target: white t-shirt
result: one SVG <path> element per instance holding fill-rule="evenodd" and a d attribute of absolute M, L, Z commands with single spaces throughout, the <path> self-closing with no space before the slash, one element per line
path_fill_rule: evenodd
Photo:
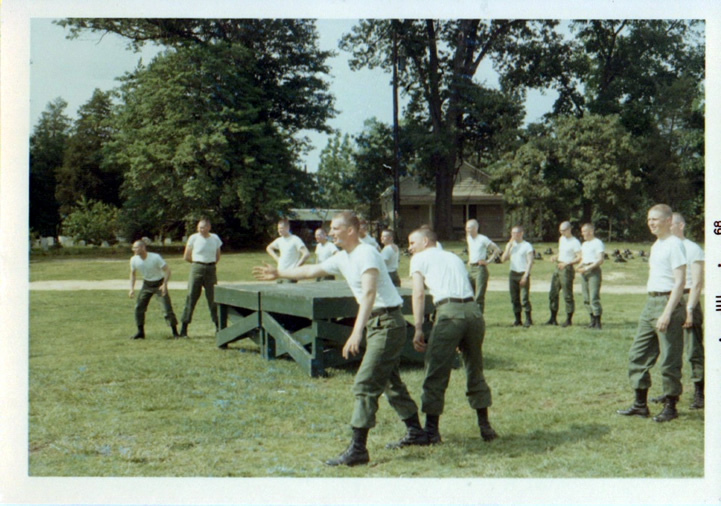
<path fill-rule="evenodd" d="M 514 243 L 511 249 L 510 260 L 510 270 L 516 272 L 525 272 L 527 267 L 527 257 L 528 253 L 533 253 L 533 248 L 531 244 L 525 240 L 520 243 Z"/>
<path fill-rule="evenodd" d="M 443 250 L 443 247 L 440 241 L 436 241 L 436 248 L 440 250 Z"/>
<path fill-rule="evenodd" d="M 131 271 L 139 271 L 145 281 L 157 281 L 164 278 L 164 273 L 162 269 L 166 264 L 166 263 L 158 253 L 147 252 L 147 255 L 144 261 L 139 255 L 134 255 L 130 260 L 130 267 Z"/>
<path fill-rule="evenodd" d="M 316 259 L 316 263 L 319 264 L 331 256 L 335 253 L 338 252 L 338 248 L 330 241 L 326 241 L 325 244 L 317 243 L 315 250 Z"/>
<path fill-rule="evenodd" d="M 287 237 L 279 236 L 269 245 L 271 249 L 279 250 L 280 256 L 278 263 L 278 270 L 283 270 L 295 267 L 301 256 L 301 248 L 305 247 L 303 241 L 298 237 L 290 233 Z"/>
<path fill-rule="evenodd" d="M 363 238 L 359 236 L 359 240 L 363 243 L 370 245 L 378 249 L 379 248 L 379 244 L 378 243 L 370 234 L 366 234 Z"/>
<path fill-rule="evenodd" d="M 412 256 L 410 263 L 410 271 L 411 277 L 417 272 L 423 275 L 425 284 L 428 288 L 433 298 L 434 303 L 439 300 L 450 297 L 459 298 L 473 297 L 473 293 L 463 261 L 456 255 L 450 252 L 446 252 L 435 247 L 431 247 Z"/>
<path fill-rule="evenodd" d="M 400 252 L 396 245 L 396 249 L 392 245 L 386 245 L 381 252 L 381 255 L 386 265 L 388 272 L 396 272 L 398 269 Z"/>
<path fill-rule="evenodd" d="M 479 261 L 488 259 L 488 247 L 494 243 L 486 236 L 478 233 L 474 239 L 471 235 L 466 235 L 469 259 L 469 264 L 475 264 Z"/>
<path fill-rule="evenodd" d="M 560 236 L 558 246 L 559 250 L 558 259 L 559 262 L 568 263 L 572 262 L 575 258 L 577 253 L 582 250 L 581 242 L 575 237 L 568 238 L 564 236 Z"/>
<path fill-rule="evenodd" d="M 693 263 L 700 262 L 704 262 L 704 250 L 694 242 L 684 237 L 683 242 L 686 253 L 687 260 L 686 281 L 685 288 L 690 289 L 692 286 L 692 280 L 691 267 Z"/>
<path fill-rule="evenodd" d="M 402 304 L 402 299 L 390 278 L 384 262 L 378 251 L 371 246 L 360 242 L 349 255 L 344 249 L 324 261 L 321 266 L 326 273 L 333 275 L 343 275 L 359 305 L 363 294 L 361 280 L 362 274 L 371 269 L 378 270 L 376 295 L 373 309 L 398 306 Z"/>
<path fill-rule="evenodd" d="M 186 247 L 192 248 L 192 253 L 191 258 L 193 262 L 211 263 L 216 262 L 217 256 L 217 252 L 223 244 L 220 238 L 216 234 L 212 233 L 206 238 L 199 233 L 194 233 L 188 239 Z"/>
<path fill-rule="evenodd" d="M 604 245 L 602 241 L 597 238 L 588 241 L 584 241 L 581 248 L 582 253 L 582 257 L 581 264 L 590 264 L 594 263 L 599 259 L 599 255 L 603 255 L 604 249 Z"/>
<path fill-rule="evenodd" d="M 684 245 L 682 240 L 675 236 L 671 235 L 662 240 L 658 239 L 652 246 L 649 259 L 649 276 L 647 284 L 647 291 L 652 292 L 669 292 L 673 289 L 674 281 L 673 270 L 681 266 L 685 266 L 687 262 Z"/>

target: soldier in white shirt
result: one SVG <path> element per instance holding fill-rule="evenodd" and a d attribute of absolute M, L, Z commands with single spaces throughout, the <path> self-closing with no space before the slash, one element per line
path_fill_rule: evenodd
<path fill-rule="evenodd" d="M 362 243 L 368 244 L 374 247 L 378 251 L 382 250 L 381 249 L 378 243 L 375 238 L 371 236 L 368 232 L 368 225 L 366 220 L 362 218 L 359 218 L 360 223 L 360 227 L 359 238 Z"/>
<path fill-rule="evenodd" d="M 684 294 L 686 313 L 686 318 L 683 325 L 684 331 L 684 350 L 691 367 L 691 380 L 694 385 L 694 398 L 690 406 L 691 409 L 704 409 L 704 362 L 703 329 L 703 314 L 700 299 L 704 278 L 704 251 L 699 245 L 684 236 L 685 226 L 685 219 L 680 213 L 674 212 L 672 218 L 671 233 L 682 240 L 685 248 L 687 260 Z M 661 396 L 650 400 L 656 402 L 663 402 L 665 397 Z"/>
<path fill-rule="evenodd" d="M 290 232 L 290 225 L 288 219 L 280 219 L 277 224 L 277 229 L 279 236 L 267 246 L 266 251 L 277 263 L 279 271 L 303 265 L 310 255 L 308 250 L 303 242 L 298 236 L 294 235 Z M 288 280 L 293 284 L 296 280 Z M 279 280 L 280 283 L 285 280 Z"/>
<path fill-rule="evenodd" d="M 647 284 L 648 298 L 639 320 L 637 330 L 629 352 L 628 371 L 630 382 L 635 391 L 635 400 L 631 408 L 616 411 L 622 415 L 648 417 L 647 392 L 651 385 L 650 370 L 660 357 L 660 367 L 664 405 L 663 411 L 652 419 L 657 422 L 665 422 L 677 418 L 676 404 L 682 391 L 681 377 L 683 345 L 683 326 L 685 319 L 683 292 L 686 280 L 686 255 L 683 241 L 671 233 L 672 213 L 670 206 L 659 204 L 650 208 L 647 221 L 650 231 L 657 239 L 652 247 L 649 258 L 649 276 Z"/>
<path fill-rule="evenodd" d="M 600 292 L 602 280 L 602 274 L 600 266 L 604 263 L 604 246 L 602 241 L 594 236 L 595 230 L 592 224 L 588 223 L 583 225 L 581 230 L 584 240 L 579 254 L 580 264 L 575 270 L 581 274 L 582 290 L 584 301 L 584 305 L 590 316 L 590 322 L 587 328 L 589 328 L 601 330 L 602 326 L 601 322 L 602 308 L 600 298 Z"/>
<path fill-rule="evenodd" d="M 409 433 L 423 433 L 416 404 L 410 396 L 400 376 L 399 367 L 401 353 L 407 340 L 406 323 L 401 312 L 402 299 L 392 282 L 379 252 L 371 246 L 361 243 L 359 235 L 360 224 L 356 215 L 348 211 L 334 215 L 331 224 L 331 237 L 342 250 L 319 265 L 313 264 L 279 270 L 267 264 L 252 269 L 256 279 L 270 281 L 278 278 L 295 279 L 306 279 L 332 274 L 343 274 L 359 306 L 353 329 L 342 350 L 342 356 L 346 359 L 359 353 L 365 329 L 366 350 L 354 380 L 353 391 L 355 398 L 354 410 L 351 418 L 352 440 L 347 449 L 336 458 L 328 460 L 326 464 L 331 466 L 342 465 L 352 466 L 369 462 L 369 456 L 366 446 L 369 429 L 375 426 L 379 397 L 384 394 L 395 411 L 404 422 Z"/>
<path fill-rule="evenodd" d="M 211 228 L 210 222 L 206 217 L 198 221 L 197 228 L 198 232 L 190 236 L 186 244 L 183 259 L 191 264 L 188 286 L 188 292 L 183 313 L 181 319 L 182 324 L 180 336 L 187 337 L 187 329 L 192 320 L 194 309 L 202 290 L 204 290 L 210 313 L 214 326 L 218 330 L 218 318 L 216 306 L 214 299 L 214 287 L 217 283 L 216 265 L 220 259 L 220 250 L 222 242 L 218 235 L 210 232 Z"/>
<path fill-rule="evenodd" d="M 134 255 L 130 260 L 130 286 L 129 297 L 133 298 L 135 291 L 136 272 L 140 272 L 143 278 L 143 285 L 137 298 L 135 310 L 135 320 L 138 331 L 130 339 L 145 339 L 144 331 L 145 315 L 149 302 L 153 295 L 158 295 L 160 301 L 163 308 L 165 320 L 171 328 L 173 337 L 178 337 L 177 326 L 177 320 L 173 310 L 168 290 L 168 281 L 172 271 L 159 254 L 147 252 L 145 241 L 139 240 L 133 243 L 132 250 Z"/>
<path fill-rule="evenodd" d="M 559 227 L 558 254 L 551 257 L 551 261 L 556 263 L 556 268 L 552 276 L 549 293 L 549 301 L 550 317 L 546 325 L 558 325 L 557 318 L 559 307 L 559 294 L 562 290 L 565 303 L 566 319 L 560 326 L 567 327 L 571 325 L 575 307 L 573 291 L 573 284 L 575 275 L 574 266 L 582 260 L 576 255 L 581 252 L 581 242 L 573 236 L 570 222 L 564 220 Z"/>
<path fill-rule="evenodd" d="M 381 255 L 386 265 L 390 277 L 396 287 L 400 287 L 400 278 L 398 274 L 398 269 L 400 257 L 400 252 L 398 246 L 394 244 L 393 233 L 391 230 L 383 230 L 381 236 L 381 242 L 384 246 L 381 252 Z"/>
<path fill-rule="evenodd" d="M 327 234 L 323 228 L 317 228 L 314 233 L 317 244 L 315 250 L 316 260 L 316 264 L 320 264 L 334 254 L 338 252 L 338 248 L 330 241 L 328 241 Z M 329 280 L 334 280 L 335 276 L 327 276 L 316 278 L 316 281 Z"/>
<path fill-rule="evenodd" d="M 533 324 L 531 316 L 532 308 L 529 297 L 530 285 L 530 276 L 534 258 L 534 253 L 532 245 L 523 239 L 523 226 L 517 225 L 512 228 L 511 237 L 501 257 L 501 261 L 504 262 L 510 259 L 509 288 L 515 319 L 513 326 L 521 326 L 521 309 L 525 310 L 525 321 L 522 325 L 527 328 Z"/>
<path fill-rule="evenodd" d="M 474 299 L 483 314 L 485 305 L 485 297 L 489 276 L 487 265 L 491 263 L 501 252 L 497 245 L 486 236 L 479 233 L 479 223 L 475 218 L 467 221 L 465 227 L 468 252 L 468 272 L 469 278 L 474 294 Z"/>
<path fill-rule="evenodd" d="M 444 399 L 457 349 L 461 352 L 466 375 L 466 397 L 472 409 L 476 411 L 481 436 L 484 441 L 491 441 L 498 436 L 488 421 L 488 408 L 491 404 L 491 391 L 484 378 L 482 348 L 485 331 L 485 324 L 480 308 L 473 298 L 470 283 L 462 260 L 453 253 L 442 251 L 435 247 L 436 234 L 428 229 L 418 229 L 409 235 L 409 249 L 412 254 L 410 269 L 413 285 L 412 301 L 415 330 L 413 343 L 416 350 L 425 353 L 425 374 L 420 408 L 426 415 L 425 433 L 429 444 L 440 443 L 439 420 L 444 408 Z M 426 285 L 431 293 L 436 310 L 433 328 L 428 340 L 423 331 Z M 406 438 L 397 443 L 397 447 L 423 443 Z"/>

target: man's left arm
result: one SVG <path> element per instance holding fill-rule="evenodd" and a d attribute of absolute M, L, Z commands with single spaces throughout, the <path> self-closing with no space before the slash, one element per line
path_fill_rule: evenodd
<path fill-rule="evenodd" d="M 342 350 L 342 356 L 346 359 L 359 353 L 365 326 L 370 316 L 376 296 L 378 269 L 372 268 L 365 271 L 361 276 L 361 282 L 362 294 L 357 315 L 353 329 Z"/>
<path fill-rule="evenodd" d="M 673 269 L 674 281 L 674 285 L 665 308 L 662 314 L 658 319 L 656 325 L 657 330 L 664 332 L 666 331 L 670 322 L 671 315 L 674 309 L 679 303 L 683 294 L 683 290 L 685 285 L 686 271 L 686 265 L 682 265 Z"/>
<path fill-rule="evenodd" d="M 305 245 L 304 245 L 299 248 L 300 254 L 301 252 L 301 257 L 296 265 L 296 266 L 300 266 L 304 264 L 307 259 L 309 258 L 310 254 L 309 250 L 307 249 Z"/>
<path fill-rule="evenodd" d="M 520 285 L 525 286 L 530 276 L 534 260 L 534 251 L 532 250 L 527 253 L 527 260 L 526 269 L 523 276 L 520 281 Z"/>
<path fill-rule="evenodd" d="M 424 276 L 419 272 L 414 272 L 412 279 L 412 308 L 414 319 L 414 330 L 413 345 L 415 350 L 419 352 L 424 352 L 427 345 L 424 334 L 423 329 L 425 306 L 425 295 Z"/>
<path fill-rule="evenodd" d="M 700 294 L 703 286 L 704 270 L 704 261 L 699 261 L 691 263 L 691 273 L 692 285 L 690 289 L 686 310 L 686 320 L 684 323 L 684 328 L 691 328 L 693 325 L 693 311 L 700 300 Z"/>
<path fill-rule="evenodd" d="M 164 264 L 162 268 L 164 275 L 163 282 L 160 288 L 161 292 L 163 296 L 167 295 L 168 285 L 171 273 L 171 269 L 169 267 L 166 262 L 166 264 Z"/>

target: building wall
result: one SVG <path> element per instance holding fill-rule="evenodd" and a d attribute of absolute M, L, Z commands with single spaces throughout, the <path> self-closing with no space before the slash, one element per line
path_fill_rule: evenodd
<path fill-rule="evenodd" d="M 502 205 L 494 202 L 489 204 L 456 205 L 452 206 L 453 236 L 460 239 L 465 235 L 465 222 L 469 219 L 473 218 L 478 219 L 481 233 L 493 239 L 501 239 L 505 237 L 504 224 L 504 214 Z M 399 233 L 406 237 L 409 232 L 425 224 L 433 224 L 433 205 L 401 205 L 400 209 L 401 223 L 401 229 Z"/>

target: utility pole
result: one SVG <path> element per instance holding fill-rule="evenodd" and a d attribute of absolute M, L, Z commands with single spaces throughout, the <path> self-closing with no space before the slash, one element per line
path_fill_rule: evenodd
<path fill-rule="evenodd" d="M 399 144 L 398 109 L 398 45 L 396 29 L 397 25 L 396 19 L 391 21 L 392 31 L 392 44 L 393 78 L 392 84 L 393 92 L 393 152 L 394 150 L 393 162 L 393 228 L 395 235 L 398 235 L 398 220 L 400 209 L 399 166 L 400 162 Z M 397 237 L 398 241 L 403 238 Z"/>

